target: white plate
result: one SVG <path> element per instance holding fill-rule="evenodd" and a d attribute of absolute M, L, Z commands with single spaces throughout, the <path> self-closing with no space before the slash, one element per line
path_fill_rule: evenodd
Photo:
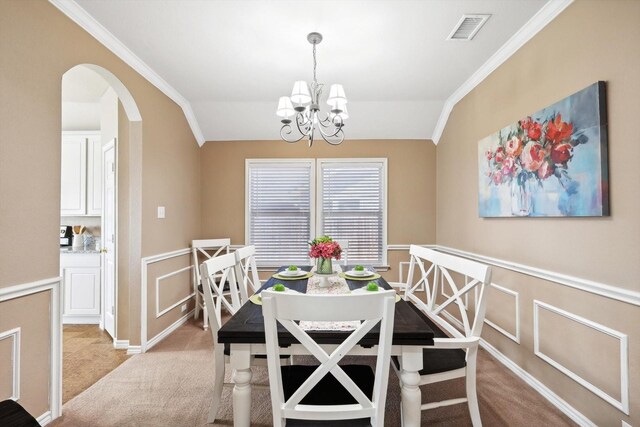
<path fill-rule="evenodd" d="M 376 273 L 367 270 L 361 271 L 357 271 L 352 269 L 344 274 L 354 277 L 362 277 L 371 276 L 375 274 Z"/>
<path fill-rule="evenodd" d="M 299 269 L 295 271 L 284 270 L 277 274 L 284 276 L 289 277 L 296 277 L 306 275 L 307 273 L 306 271 Z"/>
<path fill-rule="evenodd" d="M 351 291 L 352 294 L 363 294 L 376 292 L 381 291 L 385 291 L 384 287 L 379 286 L 378 291 L 371 291 L 367 290 L 366 285 L 362 287 Z M 401 296 L 400 295 L 396 293 L 395 298 L 395 302 L 397 302 L 401 300 Z"/>

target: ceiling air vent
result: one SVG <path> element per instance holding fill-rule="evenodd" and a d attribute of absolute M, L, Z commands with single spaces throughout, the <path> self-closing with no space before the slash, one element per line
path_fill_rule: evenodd
<path fill-rule="evenodd" d="M 464 14 L 446 40 L 452 40 L 465 41 L 472 40 L 477 33 L 489 18 L 492 15 L 486 14 Z"/>

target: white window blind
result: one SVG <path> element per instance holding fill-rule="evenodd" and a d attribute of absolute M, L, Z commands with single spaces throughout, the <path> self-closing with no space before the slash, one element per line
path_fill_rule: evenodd
<path fill-rule="evenodd" d="M 308 242 L 312 234 L 315 216 L 313 212 L 314 186 L 314 163 L 310 160 L 289 161 L 285 160 L 261 161 L 247 160 L 247 227 L 246 232 L 248 243 L 256 246 L 256 263 L 262 266 L 277 266 L 289 264 L 309 265 L 308 249 Z"/>
<path fill-rule="evenodd" d="M 333 159 L 319 161 L 319 234 L 328 235 L 337 240 L 349 240 L 348 258 L 349 264 L 382 265 L 386 263 L 386 159 Z"/>

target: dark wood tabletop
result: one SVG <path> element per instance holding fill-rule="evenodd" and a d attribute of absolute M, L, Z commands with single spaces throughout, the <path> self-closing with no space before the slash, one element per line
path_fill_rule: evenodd
<path fill-rule="evenodd" d="M 262 306 L 247 301 L 222 327 L 218 333 L 218 342 L 226 344 L 242 344 L 265 343 L 264 320 L 262 313 Z M 395 304 L 394 328 L 392 341 L 392 345 L 418 345 L 422 346 L 433 345 L 434 332 L 428 322 L 411 303 L 401 300 Z M 339 344 L 352 332 L 348 331 L 313 331 L 308 333 L 317 342 L 321 344 Z M 307 286 L 308 279 L 296 280 L 280 280 L 272 277 L 266 281 L 258 292 L 270 287 L 276 283 L 282 283 L 288 288 L 305 293 Z M 376 345 L 379 339 L 379 326 L 375 326 L 358 344 L 365 347 Z M 283 346 L 298 342 L 285 328 L 279 325 L 279 344 Z M 364 286 L 370 281 L 345 279 L 351 291 Z M 383 277 L 374 280 L 384 289 L 392 289 Z M 301 267 L 308 271 L 311 267 Z M 283 266 L 279 271 L 287 268 Z"/>

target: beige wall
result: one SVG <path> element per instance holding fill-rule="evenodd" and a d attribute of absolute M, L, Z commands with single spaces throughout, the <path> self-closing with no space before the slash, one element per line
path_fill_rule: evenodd
<path fill-rule="evenodd" d="M 46 291 L 19 298 L 12 299 L 0 303 L 0 333 L 20 327 L 20 397 L 19 402 L 33 415 L 37 417 L 49 410 L 49 392 L 50 334 L 51 329 L 50 316 L 50 292 Z M 2 346 L 3 351 L 0 355 L 0 372 L 7 373 L 12 372 L 13 366 L 10 350 L 6 345 L 13 340 L 9 339 L 1 341 L 6 344 Z M 13 378 L 2 375 L 0 378 L 2 394 L 0 394 L 0 401 L 7 399 L 12 395 L 7 393 L 7 389 L 11 390 L 13 386 Z"/>
<path fill-rule="evenodd" d="M 142 237 L 129 246 L 129 266 L 140 266 L 139 257 L 189 246 L 190 240 L 200 235 L 199 176 L 198 147 L 180 107 L 168 98 L 45 0 L 5 0 L 0 3 L 0 135 L 0 233 L 6 243 L 0 249 L 0 287 L 22 284 L 45 278 L 56 277 L 59 273 L 59 247 L 55 231 L 59 224 L 61 101 L 61 76 L 75 65 L 87 63 L 104 67 L 120 79 L 135 99 L 143 120 L 141 124 L 132 123 L 128 131 L 137 137 L 137 146 L 130 146 L 131 169 L 141 175 L 141 196 L 130 198 L 131 234 L 140 233 Z M 130 337 L 132 344 L 139 343 L 139 268 L 129 271 Z M 48 404 L 41 396 L 46 396 L 47 381 L 37 382 L 37 390 L 25 389 L 23 397 L 28 409 L 37 417 Z M 27 364 L 23 370 L 25 378 L 36 375 L 36 369 L 49 369 L 42 362 L 31 370 Z M 156 205 L 167 206 L 167 220 L 156 220 Z M 30 325 L 42 333 L 48 330 L 49 324 L 31 321 Z M 31 333 L 25 340 L 27 344 L 33 339 Z"/>
<path fill-rule="evenodd" d="M 213 238 L 230 237 L 233 245 L 245 243 L 245 158 L 314 158 L 383 157 L 388 159 L 388 244 L 405 244 L 414 243 L 433 244 L 435 239 L 435 147 L 430 140 L 346 140 L 342 145 L 335 147 L 317 140 L 311 149 L 304 140 L 296 144 L 289 144 L 283 141 L 247 141 L 209 142 L 204 145 L 201 154 L 203 238 Z M 389 263 L 393 269 L 384 274 L 388 278 L 397 279 L 397 254 L 389 252 Z"/>
<path fill-rule="evenodd" d="M 640 154 L 637 132 L 637 118 L 640 114 L 640 50 L 639 1 L 598 1 L 578 0 L 573 4 L 455 106 L 437 148 L 437 244 L 578 277 L 640 292 L 637 278 L 640 274 L 640 199 L 639 195 L 640 171 L 636 164 Z M 508 124 L 555 102 L 599 80 L 607 81 L 611 217 L 600 218 L 526 218 L 484 219 L 478 217 L 477 146 L 479 140 Z M 640 328 L 640 311 L 637 307 L 501 269 L 494 269 L 494 282 L 517 292 L 520 298 L 522 339 L 520 346 L 488 326 L 482 333 L 492 344 L 599 425 L 620 425 L 620 420 L 629 418 L 533 354 L 533 299 L 540 300 L 630 335 L 630 372 L 631 420 L 633 425 L 640 424 Z M 541 315 L 541 346 L 569 368 L 618 399 L 620 392 L 618 341 L 543 311 Z M 514 298 L 491 292 L 487 316 L 512 331 L 516 328 L 513 314 L 500 314 L 503 303 L 512 312 Z"/>

